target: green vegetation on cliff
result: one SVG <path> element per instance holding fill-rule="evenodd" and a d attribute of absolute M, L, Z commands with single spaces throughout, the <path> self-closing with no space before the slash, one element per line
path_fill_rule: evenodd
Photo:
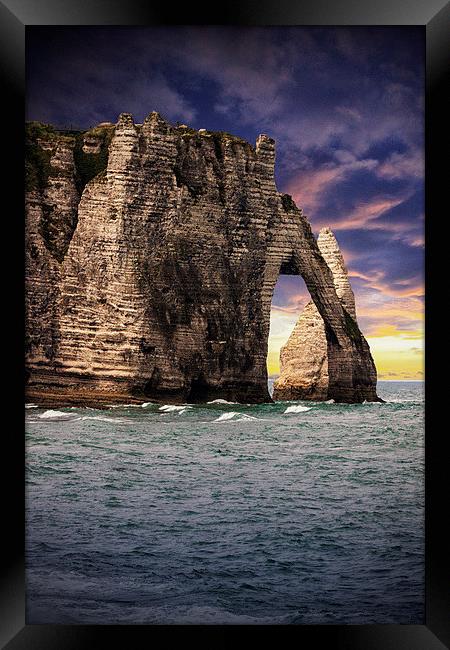
<path fill-rule="evenodd" d="M 199 138 L 199 142 L 202 137 L 212 138 L 216 147 L 223 145 L 226 141 L 243 146 L 247 149 L 254 151 L 254 147 L 244 139 L 224 131 L 213 131 L 205 130 L 199 131 L 185 125 L 176 127 L 176 129 L 181 135 L 184 140 L 187 140 L 191 138 Z"/>
<path fill-rule="evenodd" d="M 26 191 L 41 190 L 45 189 L 51 172 L 50 160 L 54 150 L 52 146 L 57 136 L 53 126 L 42 124 L 38 122 L 30 122 L 26 124 L 25 135 L 25 185 Z M 46 146 L 45 150 L 41 145 L 44 142 Z"/>
<path fill-rule="evenodd" d="M 72 142 L 74 147 L 75 179 L 77 190 L 81 193 L 88 182 L 101 173 L 105 172 L 107 166 L 109 145 L 113 135 L 114 129 L 113 125 L 109 126 L 94 127 L 88 131 L 64 130 L 59 130 L 50 125 L 34 122 L 27 122 L 25 128 L 25 185 L 26 191 L 38 190 L 43 191 L 48 186 L 48 178 L 62 173 L 54 171 L 51 164 L 51 159 L 59 142 L 63 141 Z M 87 153 L 82 150 L 87 137 L 98 143 L 98 153 Z"/>
<path fill-rule="evenodd" d="M 96 127 L 86 132 L 79 133 L 75 138 L 74 159 L 76 170 L 76 181 L 77 187 L 81 194 L 86 184 L 99 174 L 105 171 L 107 167 L 109 146 L 113 136 L 114 130 L 114 126 L 109 127 Z M 87 153 L 83 151 L 83 146 L 87 137 L 98 141 L 100 149 L 97 153 Z"/>
<path fill-rule="evenodd" d="M 109 148 L 114 132 L 114 125 L 101 125 L 85 131 L 69 129 L 58 129 L 50 125 L 37 122 L 27 122 L 26 127 L 25 183 L 26 191 L 38 190 L 43 191 L 47 187 L 49 177 L 57 174 L 52 168 L 51 159 L 59 142 L 63 140 L 73 143 L 73 151 L 75 167 L 75 182 L 80 195 L 87 183 L 96 177 L 104 174 L 107 167 Z M 230 142 L 234 145 L 242 146 L 250 151 L 254 151 L 252 145 L 240 137 L 221 131 L 204 131 L 200 132 L 187 126 L 179 126 L 175 129 L 180 133 L 184 141 L 193 139 L 200 144 L 202 137 L 212 138 L 214 145 L 217 159 L 220 163 L 223 159 L 223 147 L 226 142 Z M 91 151 L 86 151 L 86 145 L 89 141 L 94 144 Z"/>

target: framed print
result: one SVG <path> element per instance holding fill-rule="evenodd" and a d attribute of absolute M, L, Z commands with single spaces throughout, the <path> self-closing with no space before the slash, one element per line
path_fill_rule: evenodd
<path fill-rule="evenodd" d="M 345 648 L 443 648 L 449 641 L 446 580 L 448 560 L 443 541 L 439 496 L 446 493 L 441 428 L 436 420 L 433 349 L 444 338 L 431 314 L 439 295 L 431 282 L 430 252 L 446 239 L 433 233 L 444 168 L 436 161 L 444 140 L 443 80 L 448 56 L 448 8 L 417 3 L 328 8 L 324 4 L 252 8 L 246 2 L 219 15 L 153 13 L 140 3 L 94 2 L 86 9 L 69 2 L 1 2 L 5 83 L 5 139 L 8 209 L 8 249 L 17 245 L 17 271 L 7 273 L 18 315 L 10 341 L 19 414 L 25 405 L 25 423 L 8 435 L 7 519 L 2 640 L 6 648 L 93 647 L 99 638 L 135 642 L 159 627 L 225 634 L 263 628 Z"/>

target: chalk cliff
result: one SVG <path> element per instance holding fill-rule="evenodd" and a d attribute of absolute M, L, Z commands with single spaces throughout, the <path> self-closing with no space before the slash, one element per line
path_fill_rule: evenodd
<path fill-rule="evenodd" d="M 35 123 L 27 128 L 26 259 L 26 354 L 27 398 L 40 403 L 105 404 L 120 401 L 204 401 L 220 398 L 243 402 L 268 402 L 266 361 L 271 299 L 279 272 L 302 275 L 324 324 L 328 370 L 327 398 L 343 401 L 376 400 L 375 370 L 367 343 L 336 292 L 332 271 L 323 258 L 306 217 L 289 196 L 278 193 L 274 180 L 275 142 L 266 135 L 259 135 L 255 146 L 226 133 L 171 126 L 154 112 L 139 126 L 129 114 L 123 113 L 116 125 L 104 124 L 84 133 L 62 133 Z"/>
<path fill-rule="evenodd" d="M 314 303 L 310 300 L 303 310 L 286 344 L 281 348 L 280 359 L 280 375 L 274 384 L 273 399 L 278 400 L 296 400 L 300 399 L 325 400 L 330 399 L 327 342 L 324 322 Z M 341 303 L 350 326 L 358 330 L 354 295 L 349 280 L 345 263 L 334 234 L 327 228 L 323 228 L 319 234 L 317 242 L 321 253 L 332 273 L 336 293 Z M 376 371 L 373 362 L 367 365 L 373 384 L 376 385 Z"/>

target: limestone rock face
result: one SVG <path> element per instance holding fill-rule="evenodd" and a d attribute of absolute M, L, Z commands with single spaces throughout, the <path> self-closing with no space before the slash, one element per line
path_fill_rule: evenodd
<path fill-rule="evenodd" d="M 286 344 L 280 350 L 280 376 L 274 383 L 273 399 L 278 400 L 327 400 L 332 396 L 329 386 L 330 380 L 327 338 L 324 321 L 314 303 L 310 300 L 303 310 Z M 318 246 L 321 253 L 332 273 L 336 293 L 344 309 L 344 315 L 350 326 L 363 339 L 356 322 L 356 312 L 354 295 L 349 280 L 343 257 L 335 237 L 329 228 L 325 228 L 319 233 Z M 376 384 L 376 372 L 375 365 L 369 351 L 367 361 L 367 371 L 374 387 Z"/>
<path fill-rule="evenodd" d="M 80 194 L 76 186 L 74 160 L 73 153 L 74 139 L 55 136 L 32 129 L 27 135 L 27 165 L 25 206 L 26 210 L 25 248 L 26 252 L 26 346 L 27 358 L 32 359 L 33 368 L 46 368 L 54 363 L 59 333 L 59 305 L 61 270 L 61 264 L 66 254 L 77 223 Z"/>
<path fill-rule="evenodd" d="M 346 311 L 356 321 L 356 311 L 354 294 L 349 281 L 347 269 L 337 241 L 332 231 L 328 228 L 323 228 L 320 232 L 317 240 L 319 249 L 323 257 L 331 271 L 333 276 L 333 280 L 337 295 Z"/>
<path fill-rule="evenodd" d="M 289 268 L 302 275 L 324 323 L 328 364 L 328 395 L 342 401 L 376 399 L 372 360 L 368 346 L 352 319 L 347 317 L 336 291 L 333 276 L 319 249 L 306 218 L 288 195 L 278 193 L 274 180 L 275 142 L 266 135 L 259 135 L 255 146 L 229 134 L 172 126 L 154 112 L 139 126 L 124 112 L 115 126 L 105 124 L 83 134 L 31 133 L 27 217 L 26 305 L 27 309 L 27 397 L 39 403 L 106 404 L 116 401 L 206 401 L 219 398 L 243 402 L 268 402 L 266 359 L 272 294 L 281 268 Z"/>

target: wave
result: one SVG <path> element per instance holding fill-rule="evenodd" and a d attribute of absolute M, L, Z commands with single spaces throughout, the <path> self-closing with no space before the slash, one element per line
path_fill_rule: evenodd
<path fill-rule="evenodd" d="M 307 407 L 300 405 L 292 405 L 287 408 L 284 412 L 285 414 L 290 413 L 294 413 L 305 412 L 311 410 L 311 407 Z"/>
<path fill-rule="evenodd" d="M 100 410 L 97 408 L 86 406 L 71 406 L 73 407 L 68 407 L 66 408 L 70 408 L 71 411 L 81 411 L 83 412 L 89 410 L 94 412 Z"/>
<path fill-rule="evenodd" d="M 207 402 L 207 404 L 237 404 L 237 402 L 231 402 L 224 399 L 219 399 L 221 398 L 217 399 Z"/>
<path fill-rule="evenodd" d="M 252 420 L 259 420 L 259 418 L 245 414 L 237 412 L 232 411 L 227 413 L 224 413 L 214 420 L 214 422 L 222 422 L 231 420 L 238 417 L 235 421 Z"/>
<path fill-rule="evenodd" d="M 38 407 L 38 406 L 34 404 L 25 404 L 25 409 L 39 408 Z"/>
<path fill-rule="evenodd" d="M 45 419 L 74 419 L 74 415 L 70 413 L 58 411 L 56 410 L 48 410 L 38 416 L 40 417 L 38 418 Z"/>
<path fill-rule="evenodd" d="M 125 420 L 110 417 L 97 415 L 98 416 L 80 416 L 79 414 L 64 412 L 56 410 L 48 410 L 38 416 L 39 418 L 47 420 L 57 420 L 84 421 L 86 420 L 103 421 L 110 423 L 123 423 Z"/>
<path fill-rule="evenodd" d="M 236 416 L 240 414 L 236 412 L 231 412 L 227 413 L 224 413 L 213 421 L 217 422 L 220 421 L 224 421 L 232 419 Z"/>
<path fill-rule="evenodd" d="M 158 408 L 159 411 L 168 412 L 177 412 L 178 410 L 179 414 L 185 413 L 184 412 L 188 409 L 193 407 L 190 405 L 164 405 Z"/>

